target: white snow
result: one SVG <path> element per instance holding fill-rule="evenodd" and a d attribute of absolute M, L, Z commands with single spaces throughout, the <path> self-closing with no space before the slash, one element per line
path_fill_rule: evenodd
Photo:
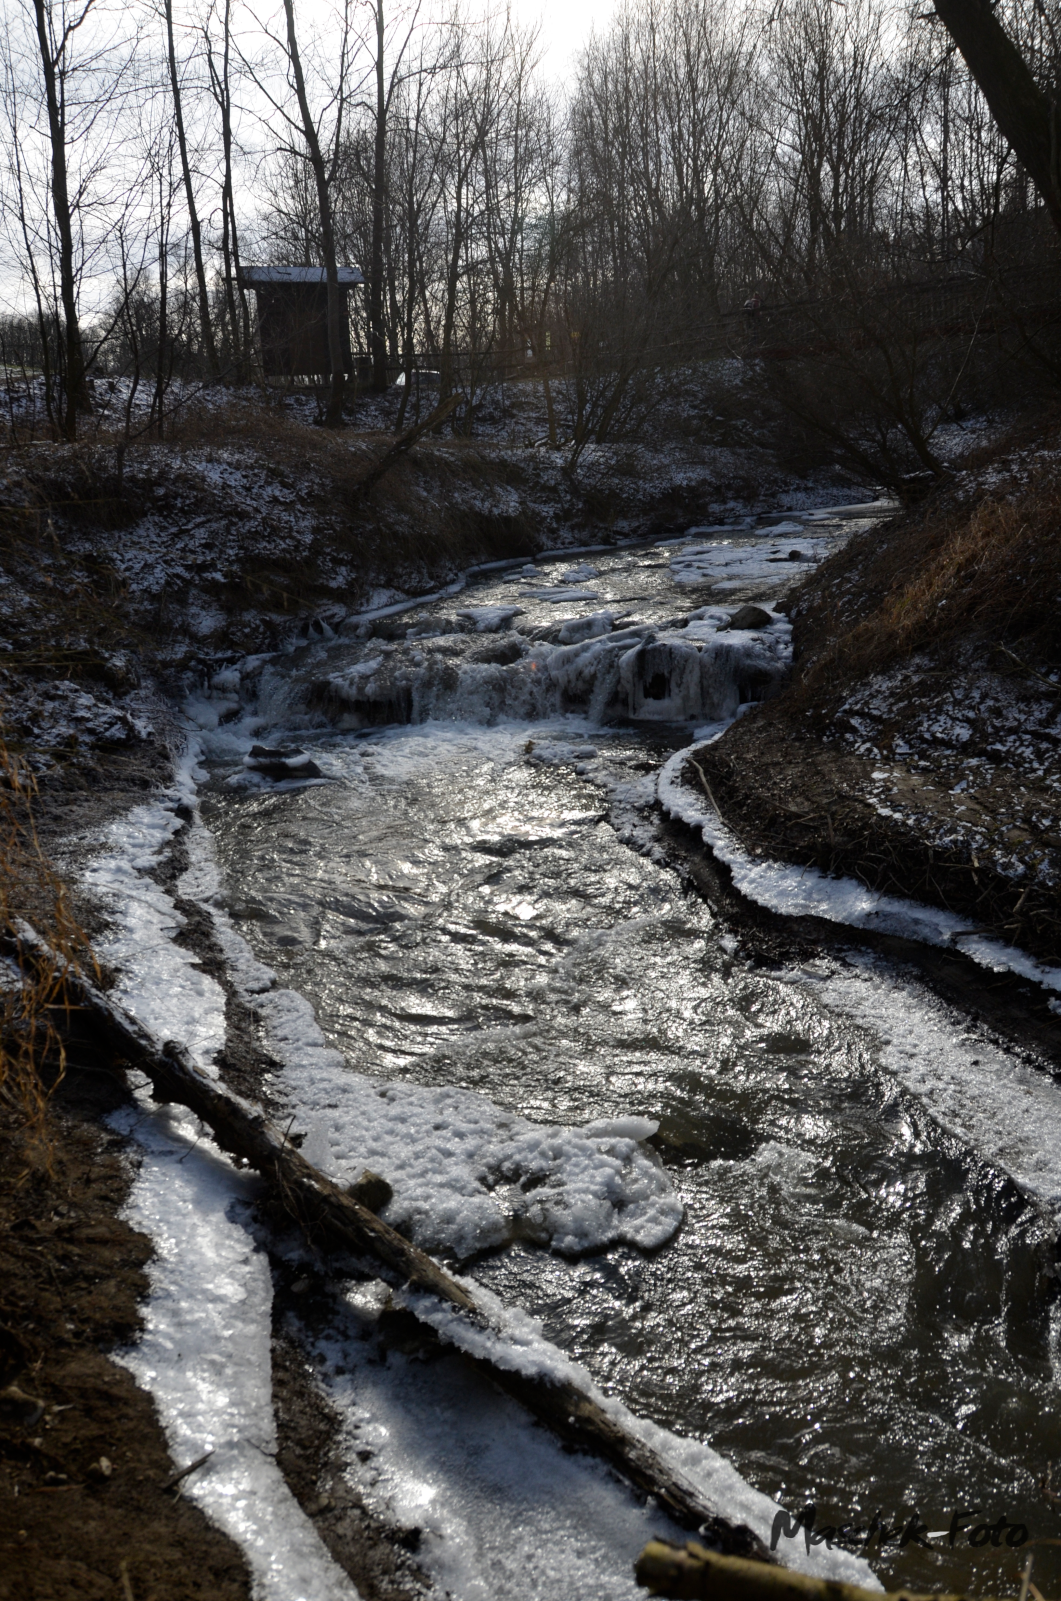
<path fill-rule="evenodd" d="M 462 574 L 452 583 L 437 590 L 357 612 L 348 614 L 343 623 L 343 631 L 347 630 L 348 625 L 372 621 L 402 614 L 407 611 L 459 593 L 465 588 L 467 574 Z"/>
<path fill-rule="evenodd" d="M 151 1234 L 156 1253 L 147 1269 L 152 1291 L 143 1311 L 144 1335 L 121 1358 L 154 1398 L 173 1460 L 181 1467 L 212 1449 L 211 1460 L 187 1480 L 184 1491 L 242 1548 L 253 1576 L 255 1601 L 357 1601 L 357 1591 L 332 1560 L 292 1495 L 270 1454 L 277 1446 L 270 1385 L 271 1281 L 267 1261 L 257 1248 L 248 1221 L 249 1184 L 205 1138 L 195 1119 L 177 1109 L 156 1108 L 144 1091 L 137 1092 L 135 1107 L 118 1114 L 114 1122 L 133 1136 L 143 1154 L 126 1209 L 129 1222 Z M 208 1072 L 224 1039 L 224 995 L 215 981 L 190 967 L 191 956 L 171 942 L 180 919 L 169 896 L 146 875 L 179 824 L 172 807 L 194 801 L 195 748 L 182 762 L 173 792 L 113 823 L 85 879 L 112 909 L 112 930 L 95 944 L 100 957 L 119 972 L 114 998 L 161 1038 L 181 1040 Z"/>
<path fill-rule="evenodd" d="M 687 545 L 670 557 L 672 576 L 676 585 L 711 584 L 720 589 L 734 589 L 753 584 L 777 584 L 783 580 L 786 566 L 796 567 L 796 562 L 819 562 L 834 548 L 835 541 L 832 536 L 809 536 L 797 525 L 790 526 L 800 535 L 797 546 L 783 536 L 788 533 L 790 525 L 781 525 L 779 529 L 767 530 L 768 538 L 756 537 L 755 542 L 727 540 L 708 545 Z"/>
<path fill-rule="evenodd" d="M 704 797 L 679 781 L 695 745 L 676 752 L 660 772 L 656 793 L 665 812 L 698 829 L 714 854 L 730 868 L 735 886 L 745 895 L 770 909 L 790 915 L 814 915 L 847 925 L 899 935 L 942 947 L 957 943 L 963 952 L 991 971 L 1011 971 L 1053 990 L 1061 990 L 1061 969 L 1044 966 L 1019 949 L 971 932 L 975 926 L 954 913 L 871 891 L 853 879 L 827 876 L 815 868 L 751 858 Z"/>
<path fill-rule="evenodd" d="M 213 1056 L 224 1044 L 224 1002 L 216 982 L 196 968 L 194 955 L 173 943 L 173 936 L 184 923 L 170 896 L 147 874 L 181 824 L 170 806 L 153 802 L 135 808 L 109 827 L 106 852 L 93 860 L 85 874 L 85 883 L 112 909 L 113 923 L 107 937 L 96 942 L 98 953 L 121 973 L 119 996 L 125 1006 L 161 1038 L 182 1041 L 200 1067 L 213 1073 Z M 191 768 L 189 763 L 180 777 L 173 804 L 191 792 Z"/>
<path fill-rule="evenodd" d="M 561 646 L 578 643 L 587 639 L 603 636 L 610 633 L 614 627 L 615 615 L 610 609 L 586 616 L 567 620 L 560 627 L 558 639 Z"/>
<path fill-rule="evenodd" d="M 211 1450 L 215 1454 L 185 1482 L 184 1493 L 241 1547 L 252 1573 L 255 1601 L 356 1601 L 358 1591 L 325 1550 L 313 1526 L 297 1504 L 272 1456 L 278 1447 L 271 1390 L 271 1278 L 268 1260 L 255 1243 L 249 1217 L 254 1190 L 207 1141 L 193 1118 L 176 1108 L 150 1111 L 144 1104 L 111 1120 L 134 1137 L 144 1156 L 125 1214 L 130 1223 L 151 1236 L 156 1252 L 147 1270 L 151 1285 L 142 1339 L 119 1358 L 155 1399 L 174 1463 L 184 1466 Z"/>
<path fill-rule="evenodd" d="M 806 520 L 816 522 L 837 519 L 869 518 L 890 515 L 899 509 L 899 502 L 882 498 L 874 502 L 844 505 L 811 509 L 802 514 Z"/>

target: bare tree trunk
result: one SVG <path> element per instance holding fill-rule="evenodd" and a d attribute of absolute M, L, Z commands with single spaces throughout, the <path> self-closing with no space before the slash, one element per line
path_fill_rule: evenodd
<path fill-rule="evenodd" d="M 548 434 L 549 445 L 556 448 L 558 441 L 555 410 L 548 374 L 544 374 L 542 379 L 544 400 L 546 407 Z"/>
<path fill-rule="evenodd" d="M 51 152 L 52 202 L 59 242 L 59 275 L 64 324 L 62 337 L 65 361 L 63 404 L 60 423 L 63 436 L 70 441 L 76 438 L 78 412 L 91 412 L 77 303 L 74 257 L 73 215 L 69 197 L 67 168 L 63 58 L 69 36 L 65 31 L 54 52 L 50 33 L 48 0 L 33 0 L 48 117 Z"/>
<path fill-rule="evenodd" d="M 375 0 L 376 53 L 375 58 L 376 101 L 373 162 L 371 254 L 369 277 L 369 315 L 372 352 L 372 388 L 375 393 L 383 393 L 387 387 L 387 353 L 383 314 L 384 296 L 384 214 L 388 107 L 384 76 L 384 55 L 385 33 L 383 0 Z"/>
<path fill-rule="evenodd" d="M 198 294 L 202 338 L 208 372 L 215 379 L 220 377 L 220 366 L 213 329 L 202 247 L 201 228 L 189 158 L 183 114 L 182 98 L 176 58 L 172 0 L 164 0 L 164 14 L 167 38 L 168 63 L 175 124 L 188 211 L 193 251 L 193 258 Z"/>
<path fill-rule="evenodd" d="M 158 335 L 155 382 L 148 425 L 154 423 L 158 439 L 163 439 L 166 392 L 166 353 L 170 343 L 169 270 L 169 253 L 170 231 L 174 190 L 169 162 L 164 171 L 160 164 L 159 177 L 159 229 L 157 251 L 158 282 L 159 288 Z M 169 156 L 171 161 L 172 148 L 170 144 Z"/>
<path fill-rule="evenodd" d="M 329 357 L 331 365 L 329 395 L 325 415 L 325 425 L 334 428 L 341 426 L 345 390 L 346 338 L 346 300 L 339 283 L 333 211 L 327 170 L 316 126 L 311 113 L 297 41 L 292 0 L 284 0 L 288 48 L 306 148 L 316 187 L 320 219 L 320 234 L 327 284 L 327 314 Z M 342 107 L 340 103 L 339 116 L 341 125 Z M 340 144 L 337 131 L 336 148 Z"/>
<path fill-rule="evenodd" d="M 998 20 L 989 0 L 934 0 L 935 11 L 963 56 L 999 128 L 1038 188 L 1056 228 L 1061 232 L 1061 153 L 1059 149 L 1061 126 L 1058 104 L 1050 101 L 1036 83 L 1025 60 Z"/>
<path fill-rule="evenodd" d="M 230 72 L 231 34 L 231 0 L 224 0 L 221 71 L 215 67 L 207 26 L 205 29 L 211 83 L 221 122 L 223 166 L 222 193 L 222 251 L 225 279 L 225 294 L 234 377 L 239 383 L 246 379 L 251 347 L 250 321 L 246 293 L 241 282 L 238 235 L 234 204 L 232 109 Z"/>
<path fill-rule="evenodd" d="M 457 295 L 459 280 L 460 257 L 464 242 L 464 215 L 463 208 L 465 172 L 458 167 L 454 193 L 454 215 L 452 236 L 447 273 L 446 292 L 440 360 L 440 400 L 446 400 L 452 391 L 454 379 L 453 343 L 455 328 Z"/>

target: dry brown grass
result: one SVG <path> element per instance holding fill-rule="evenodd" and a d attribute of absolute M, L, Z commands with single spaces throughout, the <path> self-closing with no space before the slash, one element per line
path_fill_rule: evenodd
<path fill-rule="evenodd" d="M 1061 666 L 1061 462 L 1052 458 L 1039 466 L 1030 480 L 990 496 L 960 495 L 866 534 L 821 566 L 796 601 L 800 662 L 797 693 L 822 699 L 925 651 L 948 656 L 967 643 L 997 658 L 998 665 L 1046 674 Z"/>
<path fill-rule="evenodd" d="M 10 751 L 0 734 L 0 947 L 5 955 L 0 977 L 0 1098 L 17 1119 L 30 1146 L 49 1155 L 46 1116 L 48 1100 L 66 1065 L 62 1042 L 54 1020 L 65 1003 L 63 972 L 70 961 L 96 969 L 87 940 L 71 910 L 67 889 L 42 848 L 33 819 L 34 780 L 24 763 Z M 20 926 L 29 922 L 48 950 L 19 966 Z"/>

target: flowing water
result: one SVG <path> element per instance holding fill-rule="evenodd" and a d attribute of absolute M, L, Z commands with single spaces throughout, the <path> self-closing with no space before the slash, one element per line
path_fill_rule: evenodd
<path fill-rule="evenodd" d="M 536 572 L 483 574 L 473 589 L 392 618 L 375 618 L 263 668 L 258 736 L 289 755 L 244 757 L 248 739 L 218 729 L 204 811 L 216 838 L 229 914 L 258 957 L 310 1001 L 350 1080 L 396 1096 L 403 1136 L 446 1172 L 437 1194 L 370 1128 L 362 1101 L 332 1087 L 315 1097 L 310 1135 L 335 1170 L 355 1178 L 366 1158 L 412 1195 L 403 1222 L 505 1299 L 543 1317 L 548 1335 L 641 1416 L 712 1443 L 756 1486 L 793 1509 L 814 1501 L 819 1524 L 922 1519 L 930 1531 L 946 1529 L 955 1508 L 982 1508 L 969 1524 L 1005 1517 L 1042 1537 L 1061 1533 L 1037 1481 L 1058 1451 L 1054 1229 L 1002 1172 L 936 1124 L 891 1074 L 884 1049 L 895 980 L 863 965 L 858 982 L 881 987 L 878 1028 L 845 1012 L 842 962 L 772 973 L 744 960 L 733 932 L 668 869 L 654 834 L 654 775 L 670 753 L 771 687 L 786 660 L 787 628 L 779 614 L 718 632 L 741 603 L 778 598 L 780 562 L 819 559 L 851 524 L 841 520 L 765 529 L 540 564 Z M 884 1581 L 1010 1593 L 1018 1553 L 960 1539 L 931 1553 L 898 1539 L 868 1554 Z M 955 1019 L 946 1021 L 957 1056 L 993 1050 Z M 608 1208 L 581 1191 L 599 1181 L 601 1160 L 618 1173 Z M 1048 1547 L 1035 1566 L 1046 1593 L 1059 1570 Z M 302 784 L 294 745 L 315 763 L 321 778 Z M 490 1138 L 469 1144 L 469 1126 L 485 1115 Z M 933 1005 L 910 987 L 910 1016 Z M 552 1129 L 549 1161 L 533 1130 Z"/>

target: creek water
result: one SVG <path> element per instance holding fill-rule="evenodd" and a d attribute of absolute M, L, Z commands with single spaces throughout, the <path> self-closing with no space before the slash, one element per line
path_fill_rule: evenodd
<path fill-rule="evenodd" d="M 690 652 L 730 651 L 737 704 L 769 677 L 762 660 L 785 658 L 779 562 L 820 559 L 853 525 L 839 519 L 690 536 L 681 544 L 541 562 L 533 574 L 487 573 L 463 594 L 361 625 L 264 666 L 256 738 L 312 757 L 322 777 L 309 784 L 264 778 L 217 729 L 203 811 L 217 844 L 227 911 L 256 955 L 308 1000 L 351 1079 L 473 1098 L 531 1125 L 577 1129 L 636 1117 L 660 1123 L 640 1157 L 651 1181 L 681 1204 L 681 1223 L 606 1230 L 585 1249 L 534 1211 L 546 1179 L 469 1166 L 466 1187 L 481 1189 L 502 1221 L 492 1232 L 453 1226 L 449 1254 L 504 1300 L 542 1317 L 547 1334 L 636 1412 L 678 1433 L 708 1440 L 754 1485 L 793 1510 L 813 1501 L 819 1524 L 922 1523 L 945 1530 L 955 1509 L 981 1509 L 966 1526 L 1007 1518 L 1039 1538 L 1061 1534 L 1038 1481 L 1058 1452 L 1054 1226 L 974 1148 L 943 1130 L 888 1070 L 886 1010 L 907 981 L 864 966 L 862 983 L 883 982 L 880 1024 L 844 1010 L 842 961 L 772 972 L 743 958 L 735 932 L 680 884 L 656 838 L 653 777 L 671 752 L 731 712 L 704 683 L 690 691 Z M 972 1547 L 960 1538 L 870 1546 L 866 1554 L 885 1583 L 1012 1594 L 1021 1554 L 1003 1544 Z M 558 626 L 607 612 L 591 642 L 635 632 L 598 661 L 579 704 Z M 326 1108 L 333 1147 L 357 1154 L 360 1115 L 335 1095 Z M 959 1018 L 946 1019 L 957 1056 L 995 1049 Z M 772 622 L 716 632 L 740 603 L 766 604 Z M 1035 1560 L 1045 1594 L 1060 1570 L 1048 1546 Z M 910 1008 L 929 1004 L 909 981 Z M 411 1121 L 410 1144 L 431 1135 Z"/>

